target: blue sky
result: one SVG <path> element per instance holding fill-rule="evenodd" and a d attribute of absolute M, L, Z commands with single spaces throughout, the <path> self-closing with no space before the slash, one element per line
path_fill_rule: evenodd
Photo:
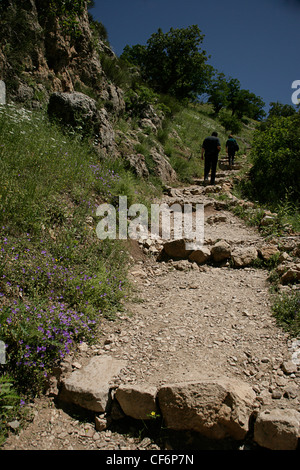
<path fill-rule="evenodd" d="M 166 33 L 171 28 L 185 28 L 196 23 L 205 36 L 202 47 L 211 57 L 209 63 L 228 77 L 238 78 L 242 87 L 262 97 L 267 106 L 273 101 L 278 101 L 284 104 L 292 104 L 291 98 L 293 91 L 292 82 L 300 79 L 300 62 L 299 58 L 300 34 L 300 0 L 143 0 L 95 0 L 95 7 L 91 10 L 92 16 L 106 27 L 110 44 L 115 53 L 119 56 L 126 45 L 145 44 L 151 35 L 160 28 Z"/>

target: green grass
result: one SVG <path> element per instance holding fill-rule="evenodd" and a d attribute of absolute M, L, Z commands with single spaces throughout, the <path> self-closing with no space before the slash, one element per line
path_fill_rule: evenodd
<path fill-rule="evenodd" d="M 300 333 L 300 291 L 294 291 L 296 292 L 282 293 L 277 295 L 274 300 L 272 307 L 273 313 L 280 326 L 286 331 L 290 333 L 296 338 Z"/>

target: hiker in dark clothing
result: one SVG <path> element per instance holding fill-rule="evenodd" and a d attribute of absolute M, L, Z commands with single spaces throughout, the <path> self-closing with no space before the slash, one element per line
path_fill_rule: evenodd
<path fill-rule="evenodd" d="M 221 149 L 221 145 L 218 136 L 217 132 L 213 132 L 211 136 L 205 138 L 202 145 L 201 157 L 202 161 L 205 155 L 204 177 L 204 181 L 207 181 L 211 170 L 211 179 L 210 184 L 213 185 L 215 184 L 215 178 L 218 159 L 218 156 Z"/>
<path fill-rule="evenodd" d="M 234 162 L 235 154 L 239 149 L 239 147 L 236 141 L 231 134 L 230 134 L 226 143 L 226 150 L 228 157 L 229 166 L 230 168 L 233 166 Z"/>

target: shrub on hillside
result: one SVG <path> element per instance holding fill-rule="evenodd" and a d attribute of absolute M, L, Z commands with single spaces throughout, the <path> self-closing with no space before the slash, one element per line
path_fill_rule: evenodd
<path fill-rule="evenodd" d="M 242 123 L 241 123 L 240 119 L 235 116 L 231 116 L 227 114 L 223 113 L 224 114 L 221 114 L 219 118 L 220 122 L 225 129 L 226 131 L 231 132 L 235 134 L 237 134 L 241 131 L 242 127 Z"/>
<path fill-rule="evenodd" d="M 295 116 L 285 117 L 277 117 L 273 118 L 267 122 L 266 126 L 257 130 L 253 139 L 251 155 L 253 165 L 249 173 L 249 179 L 248 190 L 255 199 L 265 203 L 271 202 L 275 204 L 287 199 L 291 201 L 296 202 L 300 200 L 300 187 L 299 183 L 300 163 L 300 115 L 298 112 Z"/>
<path fill-rule="evenodd" d="M 278 295 L 275 299 L 272 307 L 273 313 L 278 322 L 285 330 L 290 332 L 295 335 L 298 335 L 300 331 L 300 293 L 296 291 L 292 293 L 283 293 Z"/>

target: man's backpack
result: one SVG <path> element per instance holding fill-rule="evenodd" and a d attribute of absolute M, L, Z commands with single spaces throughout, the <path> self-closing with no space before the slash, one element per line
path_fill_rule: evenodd
<path fill-rule="evenodd" d="M 227 141 L 227 146 L 232 150 L 237 151 L 239 150 L 239 146 L 236 141 L 235 139 L 231 138 Z"/>

